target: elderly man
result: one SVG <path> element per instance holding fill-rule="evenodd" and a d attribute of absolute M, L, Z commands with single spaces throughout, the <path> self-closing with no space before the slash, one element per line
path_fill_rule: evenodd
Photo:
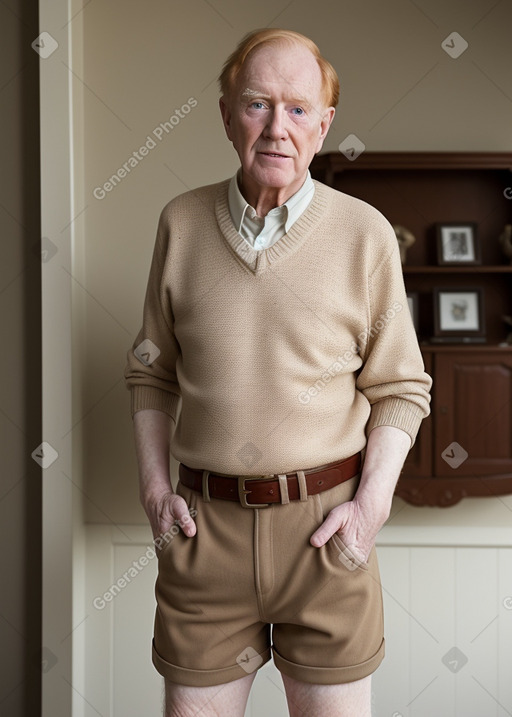
<path fill-rule="evenodd" d="M 296 32 L 269 29 L 248 34 L 227 61 L 220 77 L 220 107 L 225 130 L 242 164 L 234 178 L 175 197 L 161 213 L 144 307 L 143 326 L 128 355 L 126 382 L 131 391 L 141 498 L 160 552 L 152 662 L 165 679 L 167 717 L 203 716 L 242 717 L 256 670 L 273 656 L 283 680 L 291 716 L 370 716 L 371 676 L 384 656 L 381 586 L 374 548 L 375 537 L 388 516 L 394 488 L 406 455 L 429 408 L 430 377 L 425 372 L 408 310 L 395 234 L 381 214 L 368 205 L 311 179 L 307 166 L 321 148 L 335 114 L 339 90 L 337 75 L 312 41 Z M 178 488 L 173 492 L 169 476 L 169 451 L 180 462 Z"/>

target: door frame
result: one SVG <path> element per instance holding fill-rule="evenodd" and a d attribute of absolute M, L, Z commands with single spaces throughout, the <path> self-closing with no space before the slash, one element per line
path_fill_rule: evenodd
<path fill-rule="evenodd" d="M 73 319 L 74 265 L 76 254 L 77 224 L 74 220 L 81 210 L 79 197 L 82 184 L 81 143 L 75 128 L 81 128 L 81 86 L 75 74 L 81 63 L 82 19 L 77 0 L 39 0 L 39 33 L 48 32 L 51 38 L 44 36 L 37 46 L 46 48 L 40 53 L 41 236 L 42 351 L 42 442 L 50 445 L 53 450 L 43 447 L 42 486 L 42 717 L 80 717 L 85 714 L 84 675 L 84 633 L 82 625 L 86 618 L 82 599 L 84 578 L 83 522 L 81 516 L 81 495 L 80 434 L 73 428 L 79 408 L 78 393 L 74 388 L 76 377 L 73 364 Z M 42 57 L 57 42 L 58 46 L 46 57 Z"/>

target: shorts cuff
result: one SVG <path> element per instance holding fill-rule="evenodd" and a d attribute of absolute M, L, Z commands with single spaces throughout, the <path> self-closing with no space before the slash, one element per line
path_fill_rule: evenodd
<path fill-rule="evenodd" d="M 271 652 L 268 648 L 262 653 L 251 655 L 248 661 L 241 660 L 233 665 L 225 668 L 209 670 L 198 670 L 180 667 L 164 660 L 157 651 L 153 639 L 152 648 L 152 662 L 157 671 L 165 678 L 174 683 L 193 687 L 214 686 L 230 682 L 239 679 L 257 671 L 260 667 L 271 659 Z"/>
<path fill-rule="evenodd" d="M 320 667 L 300 665 L 288 660 L 283 657 L 272 647 L 274 662 L 278 670 L 284 674 L 297 680 L 308 683 L 324 685 L 331 684 L 339 684 L 351 682 L 359 680 L 373 673 L 381 663 L 384 657 L 385 647 L 385 640 L 383 639 L 377 652 L 369 659 L 361 663 L 352 666 L 340 667 Z"/>

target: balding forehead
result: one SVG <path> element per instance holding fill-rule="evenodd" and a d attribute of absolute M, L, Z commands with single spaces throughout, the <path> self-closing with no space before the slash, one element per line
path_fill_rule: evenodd
<path fill-rule="evenodd" d="M 249 55 L 239 75 L 235 86 L 233 100 L 236 96 L 239 101 L 246 102 L 257 96 L 264 97 L 274 97 L 276 92 L 282 100 L 299 102 L 302 106 L 306 102 L 316 105 L 320 102 L 324 104 L 323 80 L 321 71 L 316 58 L 308 49 L 300 45 L 288 45 L 276 45 L 259 48 Z"/>
<path fill-rule="evenodd" d="M 321 71 L 317 59 L 309 49 L 299 44 L 280 44 L 278 45 L 269 45 L 254 49 L 248 56 L 241 70 L 241 74 L 252 77 L 256 68 L 259 73 L 264 73 L 267 77 L 275 76 L 275 79 L 285 79 L 291 81 L 298 78 L 303 70 L 309 70 L 320 83 L 322 79 Z"/>

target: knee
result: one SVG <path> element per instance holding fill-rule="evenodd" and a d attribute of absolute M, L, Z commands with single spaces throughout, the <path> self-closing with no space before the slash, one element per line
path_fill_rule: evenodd
<path fill-rule="evenodd" d="M 165 704 L 164 717 L 193 717 L 194 713 L 194 706 L 197 701 L 196 689 L 182 686 L 171 682 L 165 678 Z M 198 705 L 195 709 L 196 713 L 201 709 Z"/>
<path fill-rule="evenodd" d="M 192 700 L 187 702 L 173 698 L 168 699 L 166 694 L 166 702 L 164 714 L 164 717 L 197 717 L 200 715 L 206 717 L 225 717 L 225 711 L 218 711 L 216 708 L 206 704 L 201 700 Z"/>
<path fill-rule="evenodd" d="M 203 714 L 202 705 L 196 704 L 192 701 L 188 703 L 174 697 L 169 698 L 166 691 L 165 704 L 164 717 L 197 717 L 198 714 Z M 208 716 L 214 717 L 213 713 L 208 712 Z"/>
<path fill-rule="evenodd" d="M 286 692 L 290 717 L 302 717 L 306 714 L 319 715 L 327 714 L 331 716 L 358 717 L 371 717 L 371 676 L 349 683 L 322 685 L 300 682 L 283 674 L 282 677 Z"/>
<path fill-rule="evenodd" d="M 251 680 L 248 682 L 244 678 L 236 682 L 208 687 L 188 687 L 165 680 L 165 708 L 164 717 L 219 717 L 243 717 Z"/>

